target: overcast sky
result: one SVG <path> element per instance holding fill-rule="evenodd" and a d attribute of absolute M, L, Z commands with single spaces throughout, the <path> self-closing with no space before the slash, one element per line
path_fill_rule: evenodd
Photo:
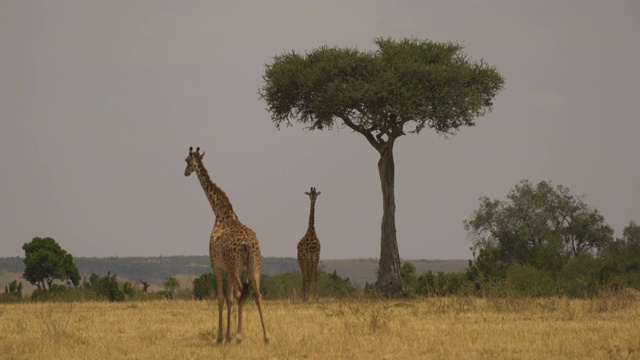
<path fill-rule="evenodd" d="M 258 95 L 265 64 L 282 52 L 311 50 L 324 45 L 373 50 L 376 37 L 413 38 L 463 42 L 469 55 L 495 66 L 506 79 L 505 89 L 496 97 L 493 112 L 448 140 L 427 131 L 398 139 L 395 146 L 397 222 L 400 257 L 407 259 L 471 259 L 470 243 L 461 223 L 479 206 L 478 197 L 502 198 L 522 178 L 565 186 L 603 214 L 618 236 L 631 219 L 640 222 L 640 1 L 283 1 L 100 1 L 0 0 L 0 257 L 25 256 L 21 246 L 35 237 L 52 237 L 74 257 L 206 255 L 214 217 L 197 178 L 183 176 L 189 145 L 206 150 L 204 162 L 213 180 L 228 194 L 241 220 L 257 232 L 263 256 L 296 257 L 296 245 L 308 227 L 309 199 L 304 193 L 313 185 L 321 192 L 316 205 L 316 226 L 325 259 L 379 257 L 382 200 L 377 168 L 378 154 L 363 137 L 348 130 L 307 132 L 299 126 L 277 130 Z"/>

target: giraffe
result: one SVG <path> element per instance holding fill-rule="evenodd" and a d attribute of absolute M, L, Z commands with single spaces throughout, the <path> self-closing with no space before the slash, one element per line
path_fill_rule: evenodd
<path fill-rule="evenodd" d="M 309 301 L 309 288 L 312 278 L 315 283 L 315 297 L 318 301 L 318 277 L 317 270 L 319 261 L 321 246 L 314 227 L 314 220 L 315 204 L 317 197 L 322 192 L 316 192 L 315 187 L 311 187 L 310 192 L 306 192 L 304 193 L 310 197 L 310 203 L 309 225 L 306 233 L 299 242 L 297 246 L 298 254 L 298 261 L 303 277 L 303 287 L 304 301 Z"/>
<path fill-rule="evenodd" d="M 255 300 L 259 312 L 264 335 L 265 344 L 269 342 L 261 307 L 262 296 L 260 292 L 261 254 L 258 241 L 254 231 L 240 222 L 225 192 L 212 181 L 202 161 L 205 152 L 200 153 L 199 146 L 195 152 L 191 146 L 186 161 L 185 177 L 190 175 L 195 171 L 203 189 L 212 207 L 215 217 L 215 223 L 211 234 L 209 248 L 211 264 L 217 284 L 218 316 L 218 324 L 217 343 L 221 343 L 223 339 L 223 308 L 226 297 L 227 316 L 226 341 L 231 342 L 231 317 L 232 297 L 236 298 L 238 305 L 238 321 L 236 339 L 237 343 L 242 342 L 242 325 L 243 305 L 246 299 L 249 285 L 247 282 L 243 287 L 240 277 L 242 270 L 246 268 L 249 279 L 255 290 Z M 224 269 L 228 275 L 228 282 L 225 295 L 223 295 L 223 288 L 222 273 Z"/>

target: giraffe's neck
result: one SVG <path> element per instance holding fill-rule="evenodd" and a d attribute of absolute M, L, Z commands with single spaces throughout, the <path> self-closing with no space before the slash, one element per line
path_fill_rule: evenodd
<path fill-rule="evenodd" d="M 212 209 L 216 217 L 216 222 L 232 219 L 238 219 L 227 196 L 211 179 L 206 169 L 199 158 L 197 161 L 196 172 L 202 187 L 212 207 Z"/>
<path fill-rule="evenodd" d="M 308 231 L 309 233 L 314 232 L 315 232 L 314 226 L 315 208 L 315 201 L 311 201 L 310 211 L 309 218 L 309 222 Z"/>

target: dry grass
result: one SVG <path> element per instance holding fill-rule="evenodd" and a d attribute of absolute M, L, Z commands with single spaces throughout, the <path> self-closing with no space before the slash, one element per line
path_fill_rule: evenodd
<path fill-rule="evenodd" d="M 15 304 L 0 306 L 0 354 L 7 359 L 37 358 L 96 359 L 188 359 L 213 358 L 236 359 L 539 359 L 640 359 L 640 301 L 630 296 L 619 295 L 593 300 L 543 299 L 497 299 L 453 298 L 400 301 L 367 300 L 355 299 L 342 301 L 321 299 L 319 303 L 304 303 L 284 301 L 265 302 L 266 320 L 272 343 L 263 345 L 259 318 L 255 304 L 248 303 L 243 344 L 216 345 L 214 339 L 214 303 L 202 301 L 162 301 L 131 303 Z"/>

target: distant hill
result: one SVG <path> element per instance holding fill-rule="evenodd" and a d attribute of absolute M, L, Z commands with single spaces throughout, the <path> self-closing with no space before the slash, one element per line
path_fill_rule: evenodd
<path fill-rule="evenodd" d="M 158 289 L 161 283 L 171 274 L 179 279 L 183 287 L 188 287 L 195 278 L 211 270 L 208 256 L 168 256 L 166 257 L 110 257 L 106 258 L 74 257 L 74 261 L 82 277 L 88 277 L 92 272 L 102 276 L 109 271 L 116 274 L 118 279 L 136 282 L 143 280 L 153 285 L 151 289 Z M 367 282 L 371 283 L 375 282 L 375 270 L 378 265 L 378 259 L 371 259 L 339 260 L 321 260 L 319 268 L 327 272 L 335 272 L 340 276 L 347 277 L 357 285 L 363 285 Z M 24 270 L 23 258 L 17 257 L 0 258 L 0 291 L 6 285 L 14 280 L 22 281 L 25 287 L 25 293 L 30 293 L 32 289 L 29 283 L 20 278 Z M 458 272 L 465 270 L 468 264 L 468 260 L 410 260 L 416 267 L 418 275 L 429 271 Z M 263 274 L 274 274 L 291 271 L 300 271 L 296 258 L 267 257 L 263 259 Z"/>

